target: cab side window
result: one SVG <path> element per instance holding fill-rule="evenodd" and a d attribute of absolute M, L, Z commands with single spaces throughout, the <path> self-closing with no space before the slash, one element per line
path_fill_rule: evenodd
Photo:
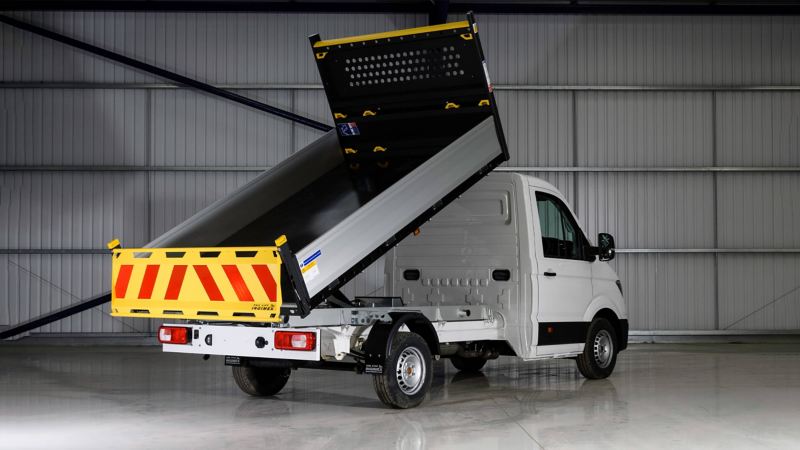
<path fill-rule="evenodd" d="M 545 257 L 567 259 L 584 259 L 584 241 L 577 225 L 565 205 L 557 197 L 541 192 L 536 192 L 536 201 L 542 234 L 543 253 Z"/>

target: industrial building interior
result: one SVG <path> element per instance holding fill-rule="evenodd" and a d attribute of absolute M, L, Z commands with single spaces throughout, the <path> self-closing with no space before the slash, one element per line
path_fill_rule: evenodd
<path fill-rule="evenodd" d="M 314 1 L 29 0 L 0 2 L 0 337 L 0 448 L 222 448 L 226 447 L 359 448 L 798 448 L 800 433 L 800 222 L 800 2 L 684 1 Z M 432 384 L 422 405 L 409 409 L 385 408 L 373 390 L 372 375 L 332 370 L 296 369 L 281 393 L 264 398 L 240 392 L 223 357 L 162 352 L 157 336 L 164 319 L 111 316 L 112 257 L 106 243 L 116 238 L 127 248 L 143 247 L 322 137 L 335 123 L 308 36 L 332 39 L 461 21 L 472 11 L 510 157 L 494 171 L 526 174 L 543 179 L 561 190 L 590 240 L 606 231 L 616 239 L 616 257 L 608 262 L 618 275 L 627 308 L 630 346 L 618 356 L 614 373 L 606 379 L 584 379 L 572 359 L 527 360 L 502 355 L 475 373 L 460 372 L 445 357 L 432 362 Z M 385 296 L 385 259 L 378 258 L 340 289 L 345 298 Z"/>

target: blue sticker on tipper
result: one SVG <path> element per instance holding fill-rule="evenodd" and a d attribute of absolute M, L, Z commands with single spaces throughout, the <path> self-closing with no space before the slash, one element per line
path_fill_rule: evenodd
<path fill-rule="evenodd" d="M 337 124 L 338 131 L 341 136 L 355 136 L 360 135 L 360 133 L 356 122 L 349 122 L 347 123 L 341 123 Z"/>
<path fill-rule="evenodd" d="M 321 256 L 321 250 L 317 250 L 317 251 L 307 258 L 302 262 L 301 267 L 303 267 L 309 264 L 319 257 Z"/>

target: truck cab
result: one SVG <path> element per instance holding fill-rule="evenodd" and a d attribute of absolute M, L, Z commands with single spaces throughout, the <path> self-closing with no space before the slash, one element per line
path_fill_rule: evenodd
<path fill-rule="evenodd" d="M 583 352 L 590 327 L 597 317 L 603 318 L 614 329 L 613 338 L 603 335 L 598 350 L 605 369 L 613 369 L 612 354 L 627 347 L 627 313 L 620 282 L 607 261 L 613 258 L 613 238 L 604 233 L 598 238 L 605 241 L 605 249 L 593 246 L 564 197 L 553 185 L 532 176 L 494 171 L 419 229 L 418 233 L 404 240 L 388 255 L 385 267 L 387 295 L 400 297 L 407 306 L 481 305 L 491 308 L 496 319 L 504 323 L 503 344 L 496 347 L 526 360 L 555 357 L 573 357 Z"/>

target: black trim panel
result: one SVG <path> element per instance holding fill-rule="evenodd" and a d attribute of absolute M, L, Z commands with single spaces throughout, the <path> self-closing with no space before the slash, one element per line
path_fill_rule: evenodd
<path fill-rule="evenodd" d="M 625 350 L 628 346 L 629 332 L 629 324 L 627 319 L 619 319 L 620 327 L 620 336 L 617 336 L 619 351 Z"/>
<path fill-rule="evenodd" d="M 590 322 L 544 322 L 539 324 L 538 345 L 556 345 L 582 343 L 585 342 Z"/>

